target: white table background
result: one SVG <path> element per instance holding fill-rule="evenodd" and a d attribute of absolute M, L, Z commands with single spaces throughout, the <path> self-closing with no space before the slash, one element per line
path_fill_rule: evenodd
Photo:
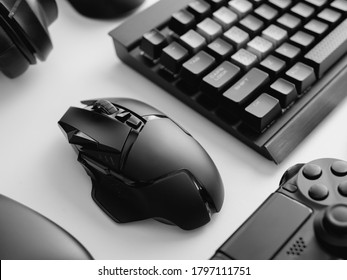
<path fill-rule="evenodd" d="M 59 19 L 49 28 L 54 48 L 47 61 L 33 66 L 21 77 L 11 80 L 0 74 L 0 126 L 1 130 L 0 145 L 0 193 L 16 200 L 43 214 L 70 232 L 85 246 L 96 259 L 209 259 L 215 251 L 277 187 L 283 172 L 291 165 L 324 157 L 347 159 L 347 103 L 343 102 L 309 135 L 285 161 L 278 166 L 267 160 L 127 66 L 116 57 L 113 43 L 107 33 L 126 19 L 94 20 L 79 15 L 66 1 L 59 1 Z M 70 106 L 80 106 L 80 100 L 104 97 L 126 97 L 138 99 L 153 105 L 179 123 L 197 139 L 211 156 L 220 172 L 225 185 L 225 200 L 221 213 L 214 215 L 210 224 L 193 231 L 186 231 L 151 220 L 124 224 L 115 224 L 91 199 L 91 180 L 77 161 L 77 156 L 59 129 L 57 122 Z M 147 0 L 137 12 L 153 4 L 157 0 Z"/>

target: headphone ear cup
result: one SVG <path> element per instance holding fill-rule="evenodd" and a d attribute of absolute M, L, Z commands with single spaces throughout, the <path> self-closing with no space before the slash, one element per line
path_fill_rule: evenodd
<path fill-rule="evenodd" d="M 0 27 L 0 70 L 5 75 L 10 78 L 14 78 L 20 75 L 25 72 L 28 68 L 30 64 L 29 62 L 19 50 L 17 47 L 1 26 Z"/>

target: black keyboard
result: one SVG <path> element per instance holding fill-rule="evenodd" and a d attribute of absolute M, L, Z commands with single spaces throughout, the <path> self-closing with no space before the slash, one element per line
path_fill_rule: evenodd
<path fill-rule="evenodd" d="M 207 0 L 203 1 L 181 0 L 161 0 L 146 10 L 136 15 L 114 30 L 110 32 L 115 44 L 117 54 L 123 61 L 166 90 L 269 159 L 279 163 L 303 140 L 347 94 L 347 0 L 308 0 L 304 1 L 278 0 L 263 1 L 259 0 Z"/>

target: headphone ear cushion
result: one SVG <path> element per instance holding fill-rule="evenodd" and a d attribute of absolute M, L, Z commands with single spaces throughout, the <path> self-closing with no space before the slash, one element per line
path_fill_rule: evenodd
<path fill-rule="evenodd" d="M 0 69 L 4 74 L 10 78 L 14 78 L 20 75 L 27 70 L 29 66 L 29 62 L 19 50 L 11 39 L 7 34 L 4 29 L 0 25 Z"/>

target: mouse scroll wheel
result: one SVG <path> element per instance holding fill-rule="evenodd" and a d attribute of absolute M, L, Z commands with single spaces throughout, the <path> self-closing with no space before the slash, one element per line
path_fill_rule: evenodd
<path fill-rule="evenodd" d="M 106 100 L 99 100 L 95 102 L 92 108 L 94 111 L 107 114 L 107 115 L 111 115 L 118 112 L 119 109 L 116 107 L 110 102 Z"/>

